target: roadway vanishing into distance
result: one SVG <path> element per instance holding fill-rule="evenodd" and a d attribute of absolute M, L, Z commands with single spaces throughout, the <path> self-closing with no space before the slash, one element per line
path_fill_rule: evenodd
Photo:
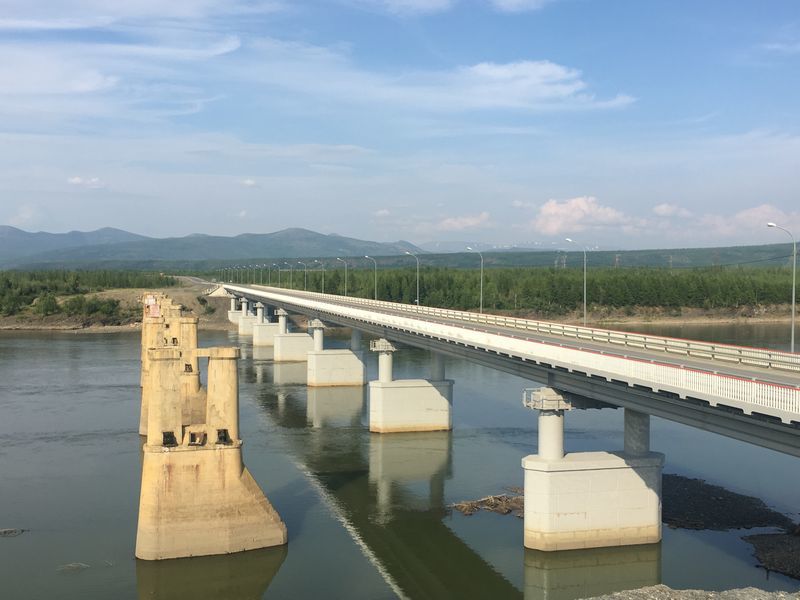
<path fill-rule="evenodd" d="M 344 326 L 409 345 L 464 358 L 593 401 L 643 412 L 796 456 L 800 456 L 800 356 L 789 353 L 609 331 L 426 307 L 255 285 L 222 284 L 233 295 Z"/>

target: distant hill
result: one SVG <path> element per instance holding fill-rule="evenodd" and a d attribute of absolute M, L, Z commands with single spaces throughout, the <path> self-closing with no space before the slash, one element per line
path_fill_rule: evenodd
<path fill-rule="evenodd" d="M 402 254 L 407 251 L 420 252 L 419 248 L 407 242 L 383 243 L 367 241 L 332 234 L 327 235 L 300 228 L 294 228 L 266 234 L 243 234 L 233 237 L 227 237 L 196 234 L 178 238 L 147 238 L 130 234 L 134 239 L 104 243 L 75 243 L 70 247 L 64 245 L 54 248 L 33 238 L 19 239 L 20 243 L 27 243 L 30 251 L 23 254 L 0 255 L 0 266 L 7 268 L 95 268 L 100 266 L 110 268 L 154 268 L 165 265 L 175 268 L 201 261 L 228 261 L 289 258 L 377 255 L 381 256 Z M 28 236 L 40 236 L 16 230 Z M 46 234 L 54 237 L 60 234 Z"/>
<path fill-rule="evenodd" d="M 14 227 L 0 225 L 0 265 L 13 263 L 22 258 L 43 253 L 88 246 L 106 245 L 147 240 L 148 238 L 144 236 L 113 228 L 104 228 L 89 232 L 73 231 L 66 233 L 28 232 Z"/>

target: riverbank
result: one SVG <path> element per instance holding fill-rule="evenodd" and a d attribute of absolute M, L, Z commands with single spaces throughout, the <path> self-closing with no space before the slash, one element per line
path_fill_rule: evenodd
<path fill-rule="evenodd" d="M 140 300 L 145 292 L 163 292 L 185 307 L 189 313 L 199 318 L 199 329 L 209 331 L 228 330 L 234 328 L 227 318 L 229 303 L 228 298 L 211 298 L 203 295 L 208 288 L 208 284 L 194 282 L 181 278 L 184 285 L 158 289 L 131 288 L 127 289 L 111 289 L 86 295 L 87 299 L 94 298 L 101 300 L 111 299 L 119 302 L 119 309 L 116 315 L 72 316 L 63 312 L 59 312 L 45 316 L 37 314 L 30 308 L 16 315 L 0 317 L 0 331 L 47 331 L 85 333 L 106 333 L 137 330 L 141 329 L 141 317 L 142 311 Z M 58 298 L 59 303 L 65 302 L 66 298 Z"/>

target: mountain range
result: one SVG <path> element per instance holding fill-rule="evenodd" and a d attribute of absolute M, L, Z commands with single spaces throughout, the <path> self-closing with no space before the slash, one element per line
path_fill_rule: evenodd
<path fill-rule="evenodd" d="M 403 254 L 407 251 L 422 252 L 419 248 L 408 242 L 380 243 L 331 234 L 327 235 L 300 228 L 292 228 L 265 234 L 245 234 L 229 237 L 194 234 L 183 237 L 167 238 L 152 238 L 113 228 L 105 228 L 89 232 L 74 231 L 61 234 L 42 232 L 27 232 L 11 226 L 0 226 L 0 268 L 78 268 L 98 265 L 116 267 L 126 264 L 137 267 L 166 263 L 171 264 L 201 261 L 229 261 L 257 259 L 351 256 L 375 255 L 384 256 Z"/>

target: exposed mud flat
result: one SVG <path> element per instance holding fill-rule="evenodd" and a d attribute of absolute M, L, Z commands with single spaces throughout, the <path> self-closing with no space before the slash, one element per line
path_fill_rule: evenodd
<path fill-rule="evenodd" d="M 736 493 L 705 481 L 672 474 L 664 474 L 662 481 L 662 522 L 670 528 L 725 531 L 735 529 L 747 529 L 759 527 L 773 527 L 783 529 L 782 533 L 752 535 L 742 538 L 755 547 L 755 556 L 763 568 L 795 578 L 800 579 L 800 534 L 800 529 L 787 516 L 768 507 L 761 499 Z M 514 515 L 521 518 L 524 510 L 524 497 L 522 488 L 507 488 L 508 494 L 491 495 L 475 500 L 451 504 L 449 508 L 468 516 L 483 511 Z M 762 596 L 670 596 L 666 595 L 638 596 L 614 596 L 613 598 L 758 598 Z M 663 590 L 674 592 L 660 585 L 653 593 L 661 594 Z M 781 596 L 767 595 L 763 598 L 795 597 L 789 595 Z M 712 592 L 696 592 L 706 594 Z"/>

